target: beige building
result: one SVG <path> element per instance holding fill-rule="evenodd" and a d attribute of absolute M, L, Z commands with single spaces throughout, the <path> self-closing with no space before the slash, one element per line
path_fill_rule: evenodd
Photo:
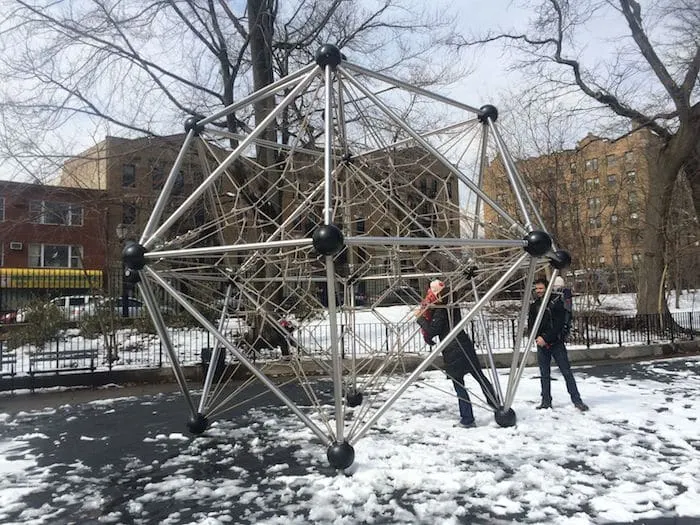
<path fill-rule="evenodd" d="M 576 144 L 576 148 L 516 162 L 518 169 L 532 190 L 532 197 L 557 245 L 571 253 L 573 261 L 572 269 L 582 275 L 594 274 L 602 286 L 620 286 L 620 280 L 624 281 L 622 288 L 629 286 L 634 268 L 641 262 L 641 246 L 644 224 L 644 209 L 648 188 L 649 166 L 648 160 L 659 143 L 658 139 L 645 128 L 614 139 L 609 139 L 589 134 Z M 515 211 L 514 202 L 509 192 L 497 190 L 505 187 L 505 175 L 499 158 L 488 167 L 489 173 L 484 179 L 490 193 L 494 194 L 506 210 Z M 498 227 L 499 218 L 487 210 L 484 220 L 493 227 Z"/>

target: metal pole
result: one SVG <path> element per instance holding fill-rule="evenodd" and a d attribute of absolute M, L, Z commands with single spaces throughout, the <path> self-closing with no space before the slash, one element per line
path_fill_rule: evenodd
<path fill-rule="evenodd" d="M 185 398 L 193 418 L 197 416 L 196 408 L 186 384 L 186 379 L 179 363 L 160 311 L 149 283 L 141 273 L 141 278 L 138 285 L 145 303 L 150 314 L 161 341 L 165 344 L 166 350 L 168 352 L 179 387 Z"/>

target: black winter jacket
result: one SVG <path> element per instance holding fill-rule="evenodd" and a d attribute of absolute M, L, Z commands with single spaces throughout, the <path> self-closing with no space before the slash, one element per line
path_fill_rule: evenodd
<path fill-rule="evenodd" d="M 432 316 L 430 322 L 421 323 L 422 328 L 424 328 L 427 338 L 432 339 L 436 336 L 442 341 L 449 333 L 452 327 L 461 321 L 461 313 L 459 308 L 453 308 L 449 309 L 442 307 L 436 307 L 431 310 Z M 447 357 L 456 354 L 464 355 L 466 353 L 470 355 L 475 354 L 474 345 L 470 338 L 463 329 L 457 335 L 442 351 L 443 355 L 447 362 Z M 450 324 L 450 316 L 452 320 Z"/>
<path fill-rule="evenodd" d="M 552 296 L 546 308 L 539 328 L 537 332 L 536 336 L 542 336 L 547 344 L 551 345 L 564 339 L 563 334 L 566 322 L 566 314 L 563 301 L 556 297 Z M 538 298 L 530 305 L 528 319 L 528 334 L 532 331 L 533 326 L 542 302 L 542 298 Z"/>

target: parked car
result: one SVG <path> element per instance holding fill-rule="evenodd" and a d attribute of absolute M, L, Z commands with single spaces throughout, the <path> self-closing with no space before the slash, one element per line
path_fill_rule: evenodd
<path fill-rule="evenodd" d="M 0 324 L 11 324 L 16 322 L 17 312 L 15 311 L 6 311 L 8 312 L 3 312 L 0 316 Z"/>
<path fill-rule="evenodd" d="M 69 321 L 78 321 L 85 315 L 85 311 L 89 304 L 93 303 L 99 299 L 99 297 L 88 295 L 73 295 L 69 296 L 60 296 L 50 300 L 47 304 L 55 305 L 62 312 L 65 319 Z M 27 307 L 18 309 L 16 315 L 16 322 L 21 323 L 25 322 L 27 314 L 31 309 Z"/>
<path fill-rule="evenodd" d="M 95 302 L 90 303 L 84 311 L 85 316 L 96 314 L 98 310 L 102 309 L 111 310 L 115 316 L 122 316 L 123 312 L 123 297 L 109 297 L 102 298 Z M 127 299 L 128 317 L 139 317 L 142 315 L 146 315 L 147 311 L 146 305 L 139 300 L 129 297 Z M 167 306 L 161 305 L 160 310 L 165 315 L 170 315 L 174 313 L 173 309 Z"/>

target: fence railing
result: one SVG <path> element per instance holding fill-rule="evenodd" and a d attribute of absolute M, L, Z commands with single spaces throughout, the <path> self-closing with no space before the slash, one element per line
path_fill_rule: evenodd
<path fill-rule="evenodd" d="M 110 370 L 120 368 L 149 368 L 170 366 L 170 357 L 159 338 L 155 334 L 141 332 L 135 328 L 123 328 L 94 337 L 83 337 L 76 328 L 68 328 L 41 346 L 24 345 L 10 350 L 7 339 L 0 339 L 0 373 L 3 378 L 46 373 L 58 374 L 89 370 Z M 576 316 L 568 345 L 571 350 L 601 346 L 645 345 L 658 342 L 692 340 L 700 333 L 700 312 L 683 312 L 666 315 L 606 316 Z M 365 323 L 352 326 L 339 325 L 340 349 L 344 358 L 385 355 L 397 351 L 414 354 L 426 353 L 429 349 L 423 340 L 415 323 L 408 321 L 398 324 Z M 511 351 L 516 337 L 517 324 L 514 318 L 485 318 L 483 330 L 481 321 L 472 321 L 467 328 L 478 348 L 485 349 L 487 341 L 494 352 Z M 214 335 L 200 328 L 169 328 L 169 334 L 177 360 L 184 365 L 201 364 L 204 351 L 216 345 Z M 307 356 L 325 356 L 331 349 L 330 327 L 326 324 L 311 324 L 298 327 L 293 334 L 294 342 Z M 244 353 L 248 353 L 244 341 L 247 328 L 238 320 L 233 320 L 224 332 L 225 337 Z M 280 359 L 280 346 L 256 347 L 255 358 L 261 360 Z M 232 360 L 235 356 L 228 355 L 227 360 Z"/>

